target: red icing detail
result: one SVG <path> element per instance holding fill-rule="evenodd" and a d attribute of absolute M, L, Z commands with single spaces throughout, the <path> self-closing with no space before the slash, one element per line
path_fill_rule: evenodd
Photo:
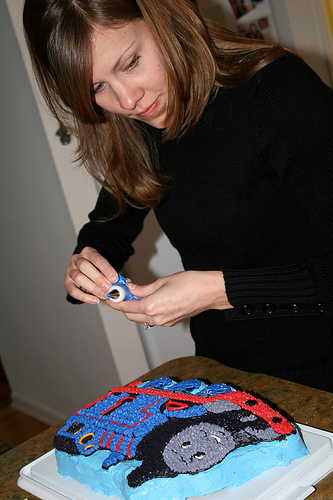
<path fill-rule="evenodd" d="M 128 458 L 132 458 L 130 450 L 130 448 L 134 439 L 136 438 L 133 436 L 127 448 L 127 454 Z"/>
<path fill-rule="evenodd" d="M 108 440 L 107 442 L 106 449 L 110 449 L 111 442 L 114 436 L 115 436 L 115 432 L 113 432 L 111 436 Z"/>
<path fill-rule="evenodd" d="M 122 442 L 125 436 L 123 434 L 117 445 L 116 450 L 118 453 L 120 450 L 121 442 Z"/>
<path fill-rule="evenodd" d="M 168 400 L 166 404 L 166 406 L 167 410 L 171 411 L 175 411 L 187 409 L 190 406 L 185 402 L 176 401 L 172 400 Z"/>
<path fill-rule="evenodd" d="M 277 432 L 281 434 L 289 434 L 295 430 L 294 426 L 284 417 L 276 411 L 271 408 L 266 404 L 259 399 L 252 396 L 252 395 L 242 391 L 236 391 L 238 392 L 227 393 L 219 396 L 218 399 L 225 399 L 231 401 L 245 409 L 249 410 L 254 414 L 262 418 Z M 253 405 L 246 404 L 250 401 L 255 401 L 258 403 L 252 406 Z M 282 420 L 279 422 L 274 422 L 273 419 L 274 417 Z"/>
<path fill-rule="evenodd" d="M 102 448 L 102 444 L 105 436 L 108 432 L 109 431 L 105 431 L 105 432 L 102 436 L 100 440 L 99 446 Z"/>
<path fill-rule="evenodd" d="M 146 407 L 141 410 L 141 414 L 142 413 L 147 415 L 139 421 L 132 425 L 128 425 L 124 423 L 118 421 L 108 420 L 108 422 L 121 426 L 129 428 L 133 428 L 135 427 L 146 420 L 154 414 L 151 412 L 145 411 L 149 408 L 155 404 L 161 401 L 164 398 L 157 399 L 159 400 L 154 401 Z M 99 420 L 103 421 L 106 419 L 103 419 L 97 416 L 87 415 L 82 414 L 80 414 L 86 417 L 95 420 Z"/>
<path fill-rule="evenodd" d="M 159 389 L 149 389 L 137 387 L 144 382 L 138 381 L 123 387 L 121 391 L 131 392 L 133 394 L 145 393 L 151 395 L 158 395 L 172 399 L 174 398 L 176 393 L 177 400 L 187 401 L 198 404 L 203 404 L 209 402 L 214 402 L 220 400 L 227 400 L 233 402 L 245 409 L 262 418 L 277 432 L 281 434 L 290 434 L 295 430 L 294 426 L 284 417 L 279 413 L 268 406 L 259 399 L 243 391 L 238 391 L 211 396 L 201 396 L 171 392 Z M 258 402 L 255 406 L 250 406 L 245 403 L 250 400 Z M 281 422 L 274 422 L 271 420 L 275 417 L 281 419 Z M 118 388 L 111 392 L 119 392 L 120 388 Z"/>
<path fill-rule="evenodd" d="M 100 415 L 107 416 L 113 412 L 118 408 L 124 404 L 132 401 L 137 397 L 135 396 L 126 396 L 120 400 L 113 406 L 107 410 L 102 413 Z"/>
<path fill-rule="evenodd" d="M 190 394 L 180 393 L 158 389 L 152 389 L 137 387 L 144 382 L 140 381 L 135 381 L 126 386 L 121 387 L 117 387 L 104 396 L 84 407 L 81 410 L 90 408 L 98 402 L 102 401 L 112 393 L 120 393 L 124 392 L 132 394 L 137 394 L 144 393 L 149 395 L 160 396 L 161 399 L 165 398 L 174 399 L 175 395 L 178 401 L 190 402 L 197 404 L 203 404 L 209 402 L 214 402 L 220 400 L 227 400 L 232 402 L 262 418 L 277 432 L 281 434 L 290 434 L 295 430 L 294 426 L 284 417 L 257 398 L 243 391 L 238 391 L 211 396 L 199 396 Z M 127 427 L 134 427 L 151 416 L 151 413 L 146 412 L 147 416 L 139 422 L 132 426 L 121 424 Z M 248 401 L 255 401 L 258 403 L 252 407 L 245 403 Z M 157 402 L 156 401 L 142 410 L 143 414 L 151 406 Z M 274 416 L 282 420 L 279 422 L 273 422 Z M 86 416 L 93 418 L 99 418 L 97 417 Z"/>

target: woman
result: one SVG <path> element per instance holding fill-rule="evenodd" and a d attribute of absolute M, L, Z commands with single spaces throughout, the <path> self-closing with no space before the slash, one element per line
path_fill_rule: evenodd
<path fill-rule="evenodd" d="M 129 320 L 152 325 L 170 326 L 191 317 L 191 333 L 196 343 L 196 353 L 247 371 L 262 372 L 333 392 L 332 339 L 332 156 L 333 94 L 304 62 L 277 44 L 243 38 L 203 18 L 189 0 L 25 0 L 24 27 L 36 75 L 46 101 L 53 113 L 78 138 L 78 158 L 103 186 L 89 223 L 80 230 L 77 245 L 66 273 L 65 286 L 70 301 L 94 304 L 103 299 L 125 261 L 133 252 L 131 244 L 140 231 L 148 211 L 154 209 L 159 224 L 181 255 L 185 271 L 165 277 L 145 286 L 130 284 L 131 291 L 144 300 L 115 304 L 105 300 L 111 308 L 123 312 Z"/>

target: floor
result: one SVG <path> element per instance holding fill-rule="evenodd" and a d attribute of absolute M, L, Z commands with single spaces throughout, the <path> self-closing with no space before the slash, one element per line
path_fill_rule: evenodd
<path fill-rule="evenodd" d="M 49 427 L 49 426 L 12 408 L 10 404 L 10 388 L 4 371 L 0 362 L 0 440 L 7 445 L 12 448 L 31 438 Z"/>

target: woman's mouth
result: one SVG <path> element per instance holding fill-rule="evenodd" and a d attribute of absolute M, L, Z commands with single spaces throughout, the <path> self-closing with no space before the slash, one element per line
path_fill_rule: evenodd
<path fill-rule="evenodd" d="M 150 118 L 155 115 L 157 110 L 159 106 L 160 96 L 146 109 L 146 110 L 136 115 L 137 117 L 145 119 Z"/>

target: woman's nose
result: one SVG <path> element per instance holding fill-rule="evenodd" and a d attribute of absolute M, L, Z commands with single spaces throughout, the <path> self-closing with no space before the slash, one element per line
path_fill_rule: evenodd
<path fill-rule="evenodd" d="M 120 106 L 123 110 L 133 111 L 136 107 L 141 98 L 143 97 L 144 93 L 143 89 L 139 87 L 127 85 L 121 85 L 116 91 L 116 92 Z"/>

